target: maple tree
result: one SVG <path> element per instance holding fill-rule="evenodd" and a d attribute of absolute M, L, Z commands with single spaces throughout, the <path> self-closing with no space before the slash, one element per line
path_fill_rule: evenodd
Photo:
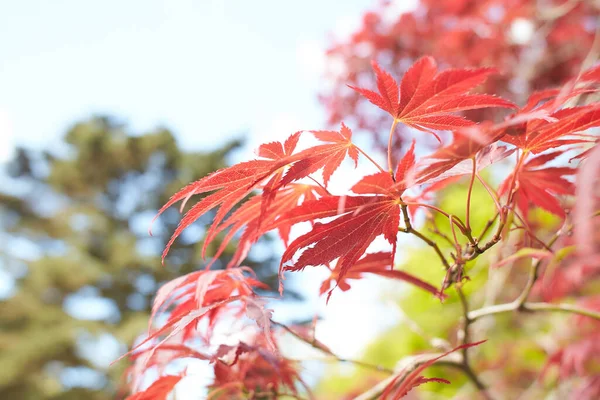
<path fill-rule="evenodd" d="M 399 79 L 375 62 L 371 62 L 372 84 L 363 85 L 362 70 L 355 59 L 347 61 L 356 71 L 348 75 L 348 91 L 325 98 L 333 122 L 344 117 L 369 131 L 383 144 L 387 166 L 377 163 L 378 155 L 354 144 L 351 124 L 342 122 L 338 130 L 297 131 L 284 140 L 260 145 L 256 158 L 217 171 L 189 185 L 171 197 L 159 213 L 181 201 L 183 206 L 197 194 L 206 194 L 183 217 L 163 253 L 163 262 L 168 262 L 168 249 L 182 232 L 209 211 L 217 209 L 203 242 L 203 256 L 217 236 L 224 239 L 205 269 L 185 275 L 164 285 L 156 295 L 148 334 L 128 353 L 134 362 L 127 376 L 132 399 L 165 399 L 186 372 L 175 375 L 167 368 L 175 360 L 189 357 L 210 362 L 215 372 L 209 398 L 313 398 L 310 388 L 303 381 L 299 362 L 285 357 L 279 343 L 283 334 L 291 335 L 327 355 L 347 362 L 314 337 L 314 329 L 306 326 L 289 326 L 276 321 L 260 291 L 263 286 L 243 264 L 255 241 L 275 230 L 286 247 L 280 262 L 280 292 L 284 292 L 284 273 L 326 267 L 331 273 L 321 284 L 320 291 L 326 301 L 338 291 L 352 290 L 350 282 L 372 274 L 410 284 L 445 306 L 450 295 L 458 299 L 462 315 L 442 352 L 411 355 L 393 370 L 355 360 L 357 364 L 389 375 L 354 396 L 360 399 L 405 397 L 416 386 L 452 383 L 445 377 L 420 375 L 428 366 L 443 365 L 459 371 L 472 383 L 473 395 L 488 399 L 502 398 L 502 393 L 526 392 L 522 382 L 511 383 L 509 379 L 485 380 L 481 374 L 496 367 L 474 359 L 481 348 L 506 345 L 474 336 L 473 325 L 482 318 L 513 312 L 522 315 L 562 313 L 581 329 L 569 332 L 561 347 L 548 353 L 543 370 L 527 372 L 533 381 L 544 381 L 550 391 L 569 380 L 574 398 L 591 400 L 600 396 L 600 376 L 597 372 L 600 307 L 596 290 L 600 271 L 599 203 L 600 151 L 597 129 L 600 125 L 600 66 L 588 65 L 600 46 L 600 34 L 588 32 L 579 19 L 596 13 L 594 6 L 582 1 L 570 1 L 546 16 L 539 34 L 548 42 L 547 52 L 557 52 L 570 42 L 562 36 L 582 34 L 581 47 L 560 59 L 533 61 L 526 57 L 531 48 L 506 40 L 506 28 L 518 18 L 535 18 L 535 7 L 531 1 L 482 2 L 464 1 L 447 2 L 437 9 L 432 1 L 424 1 L 418 12 L 403 14 L 395 23 L 381 22 L 388 3 L 383 4 L 381 14 L 369 13 L 350 44 L 335 44 L 330 54 L 351 52 L 357 43 L 368 42 L 380 52 L 396 46 L 390 71 L 407 59 L 414 60 Z M 471 279 L 476 263 L 482 260 L 490 271 L 524 263 L 529 271 L 515 270 L 516 296 L 504 302 L 485 304 L 468 296 L 476 282 Z M 438 282 L 395 266 L 404 238 L 412 235 L 429 247 L 444 275 Z M 330 184 L 345 159 L 370 166 L 375 172 L 354 179 L 344 192 L 333 191 Z M 467 189 L 461 213 L 453 211 L 439 204 L 445 190 L 464 179 Z M 476 220 L 475 187 L 482 189 L 495 214 L 487 221 Z M 233 237 L 240 243 L 225 270 L 209 270 Z M 221 324 L 240 336 L 231 344 L 217 343 L 215 330 Z M 541 211 L 555 218 L 554 233 L 538 221 Z M 515 92 L 509 82 L 527 73 L 526 88 Z M 560 380 L 545 381 L 556 364 L 559 368 Z M 480 24 L 488 31 L 473 38 L 472 26 Z M 370 112 L 358 107 L 366 100 L 376 106 Z M 148 386 L 145 377 L 152 371 L 159 376 Z M 307 227 L 305 234 L 295 234 L 293 227 Z M 378 131 L 386 123 L 390 133 L 382 136 Z M 408 137 L 415 138 L 408 149 L 403 145 Z"/>

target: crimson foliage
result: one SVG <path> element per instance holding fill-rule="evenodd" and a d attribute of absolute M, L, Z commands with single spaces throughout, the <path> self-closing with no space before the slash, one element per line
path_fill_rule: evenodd
<path fill-rule="evenodd" d="M 589 278 L 600 275 L 600 250 L 597 239 L 598 187 L 600 172 L 600 149 L 595 129 L 600 125 L 600 103 L 597 96 L 600 82 L 600 67 L 581 69 L 581 62 L 599 49 L 592 46 L 594 37 L 579 20 L 595 13 L 586 2 L 567 2 L 538 17 L 532 1 L 467 1 L 438 2 L 424 1 L 417 11 L 400 16 L 397 21 L 383 23 L 384 11 L 365 14 L 363 27 L 346 43 L 337 43 L 330 51 L 331 56 L 341 55 L 350 72 L 346 76 L 350 90 L 339 87 L 324 97 L 332 122 L 344 117 L 375 132 L 385 123 L 390 130 L 386 138 L 387 166 L 352 142 L 353 131 L 343 122 L 338 130 L 297 131 L 284 141 L 260 145 L 256 158 L 215 172 L 177 192 L 158 213 L 180 201 L 184 204 L 198 194 L 208 193 L 186 213 L 162 256 L 181 232 L 210 210 L 217 210 L 205 239 L 204 250 L 219 235 L 224 235 L 223 245 L 212 257 L 218 257 L 229 240 L 239 237 L 238 251 L 225 271 L 196 271 L 164 285 L 157 294 L 152 318 L 162 315 L 164 322 L 150 328 L 148 336 L 130 352 L 134 362 L 129 375 L 131 399 L 164 399 L 182 377 L 167 374 L 165 366 L 174 360 L 187 357 L 211 361 L 216 375 L 211 396 L 231 398 L 268 398 L 313 396 L 302 384 L 297 363 L 280 355 L 278 340 L 280 331 L 287 331 L 330 356 L 334 353 L 300 328 L 272 322 L 272 312 L 257 292 L 262 286 L 242 264 L 251 247 L 263 235 L 276 230 L 286 247 L 280 262 L 280 282 L 285 272 L 317 267 L 328 268 L 332 273 L 321 285 L 322 296 L 350 289 L 349 281 L 371 274 L 407 282 L 444 301 L 447 291 L 456 290 L 463 302 L 464 316 L 461 339 L 453 351 L 414 358 L 413 368 L 392 372 L 390 378 L 367 392 L 382 398 L 401 398 L 416 386 L 430 382 L 449 383 L 446 379 L 422 377 L 422 370 L 442 359 L 463 371 L 486 399 L 494 396 L 469 362 L 470 346 L 491 344 L 468 343 L 470 323 L 481 317 L 509 311 L 555 311 L 579 314 L 582 335 L 549 357 L 547 369 L 558 363 L 562 378 L 580 376 L 577 399 L 600 397 L 600 377 L 592 365 L 598 353 L 600 305 L 597 297 L 580 297 L 577 305 L 553 302 L 578 291 Z M 472 311 L 462 289 L 468 285 L 469 263 L 486 252 L 510 241 L 517 251 L 508 261 L 525 258 L 533 263 L 526 286 L 513 302 Z M 447 272 L 443 282 L 427 282 L 425 278 L 393 268 L 400 235 L 414 235 L 433 249 Z M 398 81 L 373 60 L 374 85 L 360 88 L 365 65 L 359 57 L 351 54 L 359 43 L 369 43 L 375 57 L 391 52 L 390 65 L 401 66 L 426 50 L 433 55 L 417 58 Z M 470 177 L 465 218 L 461 219 L 436 206 L 436 193 L 462 176 Z M 484 186 L 496 207 L 496 216 L 480 234 L 471 228 L 471 191 L 476 180 Z M 451 228 L 452 253 L 444 254 L 434 237 L 417 230 L 416 217 L 419 212 L 444 215 Z M 537 26 L 539 17 L 547 21 L 532 35 L 545 39 L 544 55 L 531 61 L 527 55 L 536 50 L 508 38 L 509 27 L 520 17 Z M 361 177 L 345 192 L 333 193 L 329 182 L 347 157 L 353 164 L 370 163 L 377 172 Z M 562 220 L 562 227 L 548 242 L 537 236 L 529 213 L 538 207 Z M 236 320 L 244 325 L 242 338 L 235 344 L 210 350 L 216 325 Z M 483 168 L 508 161 L 512 167 L 496 185 L 479 174 Z M 160 378 L 144 390 L 143 375 L 153 368 Z M 385 112 L 385 116 L 358 107 L 364 98 Z M 398 144 L 404 134 L 416 137 L 409 149 L 402 151 Z M 389 246 L 386 251 L 371 251 L 377 237 Z M 294 237 L 290 230 L 297 225 L 309 226 L 308 232 Z M 512 100 L 480 92 L 482 86 Z M 539 293 L 545 302 L 530 302 L 531 293 Z M 547 265 L 544 286 L 537 280 Z M 574 48 L 557 59 L 566 45 Z M 522 232 L 517 242 L 512 232 Z M 303 141 L 313 143 L 302 150 Z M 439 142 L 429 140 L 432 133 Z"/>

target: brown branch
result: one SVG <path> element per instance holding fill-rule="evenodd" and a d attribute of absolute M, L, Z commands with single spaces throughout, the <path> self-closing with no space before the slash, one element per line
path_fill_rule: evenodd
<path fill-rule="evenodd" d="M 448 261 L 444 255 L 436 242 L 430 239 L 418 231 L 414 229 L 411 223 L 407 204 L 402 203 L 401 207 L 405 228 L 399 228 L 399 231 L 410 234 L 414 235 L 423 241 L 428 245 L 433 248 L 436 253 L 440 259 L 446 270 L 450 270 L 450 265 Z"/>
<path fill-rule="evenodd" d="M 518 311 L 527 312 L 547 311 L 548 312 L 560 312 L 576 314 L 600 320 L 600 312 L 587 309 L 564 303 L 560 304 L 556 304 L 541 302 L 528 302 L 521 304 L 517 301 L 485 307 L 469 312 L 469 320 L 474 321 L 483 317 L 502 313 Z"/>
<path fill-rule="evenodd" d="M 461 361 L 463 370 L 467 376 L 474 384 L 481 395 L 487 400 L 492 400 L 492 396 L 488 392 L 486 386 L 479 378 L 470 365 L 469 356 L 469 348 L 465 346 L 462 349 L 462 359 Z M 463 312 L 462 328 L 459 332 L 459 339 L 462 346 L 470 342 L 470 337 L 469 328 L 472 320 L 469 315 L 469 304 L 459 284 L 456 288 Z"/>

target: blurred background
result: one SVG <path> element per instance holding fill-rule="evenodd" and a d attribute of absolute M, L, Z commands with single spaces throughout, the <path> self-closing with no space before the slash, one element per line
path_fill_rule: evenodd
<path fill-rule="evenodd" d="M 557 84 L 597 58 L 598 7 L 594 1 L 403 1 L 349 0 L 342 2 L 307 0 L 301 2 L 224 0 L 138 1 L 0 1 L 0 343 L 0 399 L 115 399 L 126 362 L 110 365 L 147 326 L 152 297 L 161 283 L 204 266 L 198 250 L 210 215 L 183 233 L 163 267 L 159 256 L 181 215 L 173 208 L 153 225 L 153 237 L 147 231 L 157 210 L 176 190 L 216 169 L 249 158 L 259 143 L 283 139 L 297 130 L 335 127 L 342 119 L 359 133 L 355 140 L 377 150 L 383 117 L 344 85 L 373 86 L 369 61 L 376 58 L 397 77 L 422 54 L 433 54 L 443 66 L 496 65 L 505 75 L 491 81 L 486 89 L 521 103 L 533 89 Z M 309 320 L 318 313 L 317 337 L 341 357 L 360 358 L 392 368 L 401 356 L 430 348 L 436 339 L 453 336 L 461 309 L 452 296 L 442 309 L 438 301 L 420 292 L 375 278 L 353 283 L 351 292 L 335 293 L 326 308 L 317 291 L 325 272 L 308 270 L 287 280 L 286 302 L 273 305 L 277 321 Z M 544 365 L 546 352 L 515 333 L 516 322 L 508 318 L 480 328 L 491 336 L 510 338 L 519 351 L 488 354 L 488 367 L 527 352 L 529 362 L 506 378 L 520 390 L 528 388 L 527 378 Z M 343 392 L 361 391 L 381 378 L 348 365 L 324 365 L 303 371 L 305 377 L 325 399 L 341 398 Z M 429 251 L 407 240 L 401 256 L 404 267 L 437 284 L 443 278 Z M 257 245 L 248 262 L 264 281 L 275 287 L 280 243 L 267 239 Z M 481 302 L 512 299 L 522 280 L 517 271 L 492 272 L 506 284 L 475 295 Z M 463 211 L 464 186 L 456 185 L 437 201 L 457 216 Z M 484 192 L 474 192 L 479 222 L 486 221 L 495 211 Z M 538 226 L 551 232 L 559 221 L 546 214 L 535 215 Z M 482 287 L 489 274 L 484 260 L 470 275 Z M 186 399 L 201 398 L 197 382 L 185 383 Z M 408 143 L 412 133 L 399 130 L 398 148 Z M 453 388 L 433 388 L 439 395 L 454 396 Z M 342 174 L 336 179 L 346 187 L 351 177 Z M 454 374 L 452 382 L 466 382 L 460 374 Z M 306 348 L 291 348 L 299 358 Z"/>

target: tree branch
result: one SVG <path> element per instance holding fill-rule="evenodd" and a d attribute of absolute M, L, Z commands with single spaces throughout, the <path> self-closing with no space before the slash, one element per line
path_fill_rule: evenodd
<path fill-rule="evenodd" d="M 572 313 L 600 320 L 600 312 L 595 311 L 564 303 L 560 304 L 556 304 L 541 302 L 532 302 L 520 304 L 516 299 L 514 302 L 485 307 L 469 312 L 469 320 L 474 321 L 485 316 L 515 311 L 530 312 L 539 311 Z"/>
<path fill-rule="evenodd" d="M 428 245 L 433 248 L 436 253 L 440 259 L 446 270 L 450 270 L 450 265 L 448 261 L 435 241 L 428 238 L 424 235 L 418 231 L 414 229 L 411 223 L 407 204 L 403 203 L 401 206 L 405 227 L 405 229 L 399 228 L 400 231 L 414 235 L 423 241 Z"/>
<path fill-rule="evenodd" d="M 481 395 L 487 400 L 492 400 L 491 396 L 488 392 L 486 387 L 473 370 L 469 361 L 469 347 L 462 347 L 462 359 L 461 361 L 463 370 L 467 376 L 473 383 L 476 387 Z M 466 345 L 470 340 L 469 328 L 472 320 L 469 315 L 469 309 L 468 302 L 459 284 L 456 288 L 463 310 L 463 315 L 462 328 L 459 332 L 459 339 L 462 345 Z"/>

